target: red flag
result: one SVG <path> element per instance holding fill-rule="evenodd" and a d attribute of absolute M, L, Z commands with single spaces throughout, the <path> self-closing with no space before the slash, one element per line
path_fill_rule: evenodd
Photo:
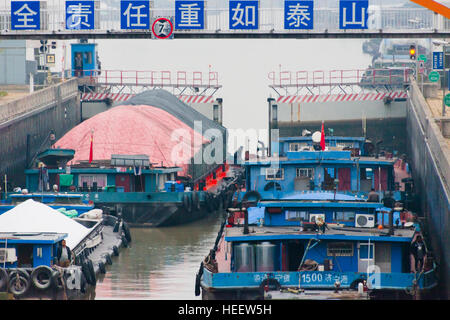
<path fill-rule="evenodd" d="M 324 122 L 322 121 L 321 136 L 321 138 L 320 145 L 323 152 L 325 149 L 325 137 L 324 126 Z"/>
<path fill-rule="evenodd" d="M 89 161 L 89 163 L 91 163 L 93 159 L 93 132 L 91 132 L 90 148 Z"/>

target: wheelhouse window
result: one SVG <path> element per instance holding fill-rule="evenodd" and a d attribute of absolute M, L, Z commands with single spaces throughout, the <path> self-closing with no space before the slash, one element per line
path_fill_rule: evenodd
<path fill-rule="evenodd" d="M 344 149 L 345 148 L 354 148 L 354 143 L 352 142 L 337 142 L 336 145 L 336 147 Z"/>
<path fill-rule="evenodd" d="M 299 178 L 312 178 L 314 175 L 314 169 L 312 168 L 296 168 L 296 177 Z"/>
<path fill-rule="evenodd" d="M 266 180 L 284 180 L 284 169 L 282 168 L 272 169 L 274 168 L 267 168 L 266 171 Z"/>
<path fill-rule="evenodd" d="M 353 243 L 349 242 L 331 242 L 327 244 L 327 256 L 353 256 L 354 254 Z"/>
<path fill-rule="evenodd" d="M 308 221 L 308 212 L 306 211 L 294 211 L 286 210 L 285 213 L 285 219 L 288 221 Z"/>
<path fill-rule="evenodd" d="M 334 221 L 341 222 L 353 222 L 355 219 L 355 212 L 349 212 L 345 211 L 347 212 L 335 212 L 334 215 Z"/>
<path fill-rule="evenodd" d="M 308 146 L 307 143 L 301 143 L 295 142 L 297 143 L 289 143 L 289 151 L 301 151 L 303 148 Z"/>
<path fill-rule="evenodd" d="M 91 175 L 85 174 L 80 174 L 79 177 L 79 186 L 85 186 L 92 187 L 95 181 L 97 185 L 97 187 L 105 187 L 107 183 L 107 175 L 105 174 L 89 174 Z"/>

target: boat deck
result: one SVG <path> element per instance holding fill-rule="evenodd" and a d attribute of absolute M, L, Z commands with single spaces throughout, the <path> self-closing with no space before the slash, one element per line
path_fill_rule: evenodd
<path fill-rule="evenodd" d="M 322 239 L 330 238 L 351 237 L 358 238 L 365 237 L 369 237 L 373 240 L 384 241 L 388 240 L 393 241 L 410 241 L 413 237 L 415 232 L 414 228 L 407 228 L 403 229 L 397 228 L 394 229 L 394 234 L 390 236 L 388 234 L 388 229 L 365 228 L 343 227 L 337 227 L 337 225 L 329 224 L 328 225 L 329 230 L 324 233 L 309 231 L 301 231 L 300 227 L 294 226 L 285 227 L 255 226 L 249 226 L 249 234 L 243 234 L 244 227 L 225 228 L 225 237 L 227 241 L 245 241 L 246 238 L 250 240 L 270 240 L 270 238 L 301 239 L 317 238 Z"/>
<path fill-rule="evenodd" d="M 298 292 L 299 293 L 288 291 L 269 291 L 264 297 L 265 300 L 369 300 L 369 296 L 366 292 L 361 294 L 356 291 L 345 290 L 341 290 L 337 292 L 330 290 L 306 290 L 308 291 Z"/>

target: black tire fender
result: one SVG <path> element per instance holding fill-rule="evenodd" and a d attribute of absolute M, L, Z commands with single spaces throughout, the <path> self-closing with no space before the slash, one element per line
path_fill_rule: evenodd
<path fill-rule="evenodd" d="M 31 284 L 30 277 L 26 271 L 19 270 L 15 270 L 9 273 L 9 288 L 10 292 L 14 294 L 16 296 L 21 296 L 25 294 L 28 290 Z"/>
<path fill-rule="evenodd" d="M 43 265 L 37 267 L 32 271 L 31 276 L 31 280 L 34 286 L 39 289 L 42 290 L 48 289 L 52 284 L 52 277 L 53 271 L 50 267 Z M 44 279 L 41 278 L 44 277 Z"/>
<path fill-rule="evenodd" d="M 183 206 L 185 210 L 189 213 L 193 212 L 192 211 L 192 199 L 190 195 L 186 193 L 185 193 L 183 197 Z"/>
<path fill-rule="evenodd" d="M 99 265 L 98 263 L 100 273 L 105 274 L 106 272 L 106 268 L 104 263 L 103 262 L 99 262 Z"/>
<path fill-rule="evenodd" d="M 192 194 L 192 198 L 193 206 L 196 210 L 200 210 L 201 208 L 199 194 L 197 191 L 194 191 Z"/>
<path fill-rule="evenodd" d="M 130 230 L 127 224 L 124 221 L 123 225 L 122 230 L 123 228 L 123 232 L 128 242 L 131 242 L 132 241 L 131 234 Z"/>
<path fill-rule="evenodd" d="M 117 246 L 115 244 L 113 247 L 113 252 L 114 256 L 119 256 L 119 250 Z"/>
<path fill-rule="evenodd" d="M 88 258 L 87 263 L 89 270 L 92 282 L 91 285 L 95 286 L 97 281 L 95 272 L 92 260 Z"/>
<path fill-rule="evenodd" d="M 83 261 L 81 268 L 82 266 L 82 272 L 84 276 L 85 277 L 88 284 L 93 285 L 94 281 L 91 276 L 91 272 L 87 261 L 85 261 L 84 263 Z"/>
<path fill-rule="evenodd" d="M 242 199 L 242 202 L 253 202 L 254 200 L 249 200 L 247 199 L 255 197 L 257 198 L 256 202 L 260 201 L 261 200 L 261 196 L 259 192 L 255 191 L 252 190 L 245 193 Z"/>
<path fill-rule="evenodd" d="M 106 264 L 111 265 L 112 265 L 112 261 L 111 256 L 108 252 L 105 256 Z"/>
<path fill-rule="evenodd" d="M 122 243 L 123 247 L 127 248 L 128 246 L 128 242 L 125 236 L 122 236 Z"/>
<path fill-rule="evenodd" d="M 5 270 L 7 269 L 0 268 L 0 291 L 6 291 L 8 287 L 9 283 L 9 276 L 7 271 Z"/>

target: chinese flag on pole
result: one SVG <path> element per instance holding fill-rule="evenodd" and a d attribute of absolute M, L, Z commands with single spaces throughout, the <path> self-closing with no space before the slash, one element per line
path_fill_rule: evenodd
<path fill-rule="evenodd" d="M 325 149 L 325 137 L 324 126 L 324 122 L 322 121 L 321 136 L 321 138 L 320 145 L 323 152 Z"/>
<path fill-rule="evenodd" d="M 90 147 L 89 159 L 89 163 L 91 163 L 93 159 L 93 131 L 91 131 Z"/>

